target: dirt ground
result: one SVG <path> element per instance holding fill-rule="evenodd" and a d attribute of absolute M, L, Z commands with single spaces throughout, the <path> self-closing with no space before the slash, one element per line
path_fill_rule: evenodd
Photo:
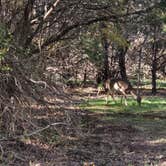
<path fill-rule="evenodd" d="M 33 136 L 19 140 L 1 141 L 0 146 L 1 153 L 0 158 L 0 165 L 23 166 L 166 166 L 166 127 L 162 124 L 166 124 L 165 116 L 163 119 L 152 117 L 141 117 L 141 124 L 137 118 L 130 115 L 126 115 L 90 112 L 89 110 L 82 110 L 77 107 L 67 107 L 65 108 L 53 109 L 47 113 L 45 109 L 34 110 L 33 115 L 38 121 L 43 126 L 57 122 L 63 122 L 64 124 L 60 124 L 49 128 L 34 136 Z M 80 103 L 84 98 L 94 98 L 93 93 L 89 96 L 90 89 L 87 94 L 85 90 L 81 93 L 78 91 L 73 92 L 73 98 L 79 99 Z"/>

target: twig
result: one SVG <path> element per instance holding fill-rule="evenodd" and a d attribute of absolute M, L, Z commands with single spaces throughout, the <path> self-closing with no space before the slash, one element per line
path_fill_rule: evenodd
<path fill-rule="evenodd" d="M 49 125 L 48 125 L 45 127 L 39 129 L 30 133 L 22 135 L 23 136 L 19 136 L 19 138 L 22 138 L 31 136 L 43 131 L 51 127 L 52 126 L 64 124 L 62 125 L 68 125 L 66 123 L 56 122 L 58 123 L 53 123 Z"/>
<path fill-rule="evenodd" d="M 28 80 L 35 84 L 43 84 L 44 88 L 45 90 L 47 86 L 48 87 L 47 83 L 44 81 L 36 81 L 32 79 L 30 79 Z"/>
<path fill-rule="evenodd" d="M 60 0 L 56 0 L 58 1 L 55 1 L 53 5 L 51 7 L 45 14 L 43 18 L 44 21 L 51 13 L 55 8 Z"/>
<path fill-rule="evenodd" d="M 51 126 L 62 125 L 68 125 L 66 123 L 58 122 L 57 123 L 53 123 L 44 127 L 34 131 L 30 133 L 25 134 L 18 136 L 16 136 L 8 138 L 4 137 L 5 138 L 0 139 L 0 141 L 5 141 L 17 139 L 21 139 L 27 137 L 29 137 L 33 135 L 38 134 L 38 133 L 43 131 L 51 127 Z"/>

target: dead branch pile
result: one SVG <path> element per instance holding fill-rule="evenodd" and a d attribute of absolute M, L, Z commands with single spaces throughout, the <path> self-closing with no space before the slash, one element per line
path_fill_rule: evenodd
<path fill-rule="evenodd" d="M 26 70 L 23 64 L 19 61 L 13 56 L 8 57 L 6 55 L 6 61 L 12 69 L 8 71 L 1 71 L 0 74 L 0 128 L 2 132 L 0 139 L 17 138 L 18 135 L 21 135 L 26 132 L 30 133 L 35 130 L 38 125 L 35 120 L 33 122 L 33 117 L 31 113 L 33 109 L 45 108 L 46 110 L 50 110 L 50 106 L 54 108 L 61 107 L 65 102 L 71 103 L 68 94 L 64 93 L 62 86 L 58 85 L 54 85 L 49 83 L 44 80 L 35 80 L 30 76 L 31 70 Z M 50 124 L 48 121 L 46 125 Z"/>

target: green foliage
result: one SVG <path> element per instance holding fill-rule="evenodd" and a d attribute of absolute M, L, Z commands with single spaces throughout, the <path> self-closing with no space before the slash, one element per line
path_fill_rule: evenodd
<path fill-rule="evenodd" d="M 86 104 L 81 105 L 81 109 L 82 108 L 97 112 L 127 112 L 138 113 L 142 112 L 157 111 L 165 111 L 166 109 L 166 102 L 164 98 L 154 97 L 145 97 L 147 98 L 143 98 L 142 102 L 141 107 L 137 105 L 136 101 L 131 98 L 128 99 L 128 106 L 124 106 L 124 104 L 121 104 L 120 98 L 116 98 L 116 103 L 111 99 L 113 98 L 109 98 L 109 104 L 106 104 L 106 102 L 104 98 L 102 99 L 97 99 L 89 100 L 88 104 L 84 103 Z"/>
<path fill-rule="evenodd" d="M 128 46 L 128 44 L 126 40 L 122 35 L 121 31 L 119 30 L 121 29 L 119 24 L 107 24 L 107 28 L 104 29 L 104 32 L 107 36 L 110 41 L 118 46 L 124 47 Z"/>
<path fill-rule="evenodd" d="M 10 43 L 12 38 L 10 33 L 7 31 L 6 27 L 0 24 L 0 60 L 4 57 L 9 49 Z"/>
<path fill-rule="evenodd" d="M 96 67 L 100 68 L 102 65 L 104 61 L 104 50 L 102 44 L 102 37 L 105 35 L 109 43 L 112 43 L 117 46 L 124 47 L 128 46 L 128 44 L 124 37 L 123 37 L 119 27 L 118 28 L 118 24 L 113 24 L 105 23 L 106 27 L 102 28 L 101 29 L 100 24 L 97 24 L 93 25 L 89 28 L 89 32 L 83 36 L 82 35 L 82 40 L 81 42 L 84 53 L 85 54 L 87 54 L 91 62 L 96 65 Z"/>
<path fill-rule="evenodd" d="M 166 11 L 166 1 L 165 0 L 161 0 L 161 2 L 159 4 L 159 8 L 163 10 L 164 11 Z"/>
<path fill-rule="evenodd" d="M 116 104 L 110 97 L 110 101 L 109 105 L 106 105 L 104 98 L 102 99 L 97 99 L 89 100 L 88 104 L 85 104 L 80 107 L 83 108 L 89 111 L 90 111 L 104 115 L 103 116 L 103 120 L 111 122 L 111 124 L 119 125 L 128 124 L 126 125 L 131 125 L 138 129 L 143 131 L 144 132 L 154 132 L 157 136 L 158 134 L 165 135 L 166 133 L 166 123 L 165 119 L 166 113 L 166 103 L 165 98 L 157 97 L 145 97 L 147 98 L 143 98 L 142 104 L 140 108 L 133 99 L 129 99 L 128 102 L 128 106 L 121 105 L 119 97 Z"/>
<path fill-rule="evenodd" d="M 12 41 L 12 36 L 8 31 L 6 27 L 4 25 L 0 24 L 0 70 L 3 71 L 8 71 L 12 69 L 8 66 L 3 64 L 2 63 L 2 62 L 9 49 L 11 41 Z"/>
<path fill-rule="evenodd" d="M 166 24 L 165 26 L 166 22 L 166 3 L 165 1 L 161 1 L 161 2 L 158 6 L 158 7 L 153 9 L 145 19 L 146 22 L 150 25 L 154 27 L 159 26 L 157 27 L 161 27 L 164 32 L 166 31 L 165 28 Z"/>
<path fill-rule="evenodd" d="M 99 36 L 96 34 L 95 36 L 95 33 L 93 38 L 91 37 L 92 33 L 91 35 L 87 34 L 87 35 L 82 37 L 82 42 L 84 53 L 88 55 L 88 57 L 92 63 L 96 65 L 96 67 L 100 68 L 99 67 L 103 64 L 103 49 L 101 44 L 101 40 Z"/>

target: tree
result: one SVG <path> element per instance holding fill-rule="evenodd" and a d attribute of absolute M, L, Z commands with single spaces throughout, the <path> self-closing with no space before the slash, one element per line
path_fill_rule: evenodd
<path fill-rule="evenodd" d="M 152 93 L 154 96 L 157 92 L 156 82 L 157 78 L 157 72 L 159 69 L 160 67 L 158 66 L 163 64 L 165 60 L 163 59 L 165 52 L 165 48 L 164 50 L 165 45 L 165 41 L 162 39 L 164 34 L 163 29 L 164 20 L 166 15 L 164 10 L 162 9 L 163 5 L 163 3 L 161 3 L 161 7 L 157 9 L 152 10 L 152 11 L 147 17 L 147 21 L 149 24 L 151 32 L 152 32 L 151 35 L 152 42 L 150 42 L 152 46 L 151 48 L 152 58 L 151 66 L 152 82 Z M 163 62 L 161 63 L 159 63 L 162 58 Z M 162 49 L 163 46 L 163 51 Z M 160 56 L 159 54 L 160 52 Z M 161 44 L 162 43 L 164 44 Z"/>

